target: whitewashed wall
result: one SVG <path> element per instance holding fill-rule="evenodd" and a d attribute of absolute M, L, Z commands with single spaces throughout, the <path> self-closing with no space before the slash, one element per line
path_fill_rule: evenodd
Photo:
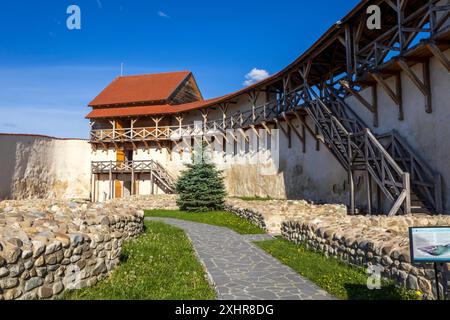
<path fill-rule="evenodd" d="M 366 123 L 374 132 L 381 134 L 395 130 L 406 140 L 416 152 L 431 168 L 443 177 L 444 205 L 450 211 L 450 75 L 435 57 L 430 62 L 430 76 L 432 96 L 432 113 L 426 113 L 425 108 L 425 98 L 419 90 L 403 72 L 401 75 L 404 121 L 399 121 L 399 108 L 391 99 L 381 87 L 377 88 L 379 126 L 376 129 L 373 125 L 373 114 L 359 103 L 353 96 L 346 100 L 350 106 Z M 417 64 L 412 68 L 415 74 L 422 80 L 422 64 Z M 367 89 L 361 94 L 371 102 L 371 90 Z M 394 89 L 395 82 L 394 78 L 388 78 L 388 84 Z M 450 58 L 450 49 L 444 53 Z"/>
<path fill-rule="evenodd" d="M 90 195 L 90 168 L 91 148 L 88 142 L 83 140 L 63 140 L 49 137 L 28 135 L 10 135 L 0 134 L 0 148 L 1 152 L 0 163 L 0 199 L 54 198 L 81 198 L 88 199 Z"/>

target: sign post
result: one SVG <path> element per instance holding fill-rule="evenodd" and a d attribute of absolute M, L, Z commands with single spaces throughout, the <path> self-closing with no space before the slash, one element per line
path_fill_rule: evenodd
<path fill-rule="evenodd" d="M 437 226 L 435 227 L 410 227 L 409 230 L 410 245 L 411 261 L 413 263 L 433 263 L 434 265 L 436 288 L 436 294 L 438 301 L 441 298 L 439 284 L 439 273 L 438 264 L 450 263 L 450 227 Z M 445 292 L 444 294 L 444 300 L 445 298 Z"/>

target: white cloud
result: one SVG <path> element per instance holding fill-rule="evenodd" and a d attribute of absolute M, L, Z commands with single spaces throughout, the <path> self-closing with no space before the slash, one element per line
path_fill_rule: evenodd
<path fill-rule="evenodd" d="M 245 77 L 246 81 L 243 84 L 243 85 L 248 86 L 265 79 L 269 77 L 269 73 L 265 70 L 263 69 L 253 68 L 250 72 L 245 75 Z"/>
<path fill-rule="evenodd" d="M 157 12 L 158 16 L 159 16 L 163 18 L 170 18 L 170 16 L 166 14 L 166 13 L 162 11 L 159 11 Z"/>

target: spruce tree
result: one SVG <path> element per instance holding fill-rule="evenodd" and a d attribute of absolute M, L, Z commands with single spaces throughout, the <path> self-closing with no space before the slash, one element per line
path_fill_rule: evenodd
<path fill-rule="evenodd" d="M 198 154 L 194 154 L 193 163 L 187 165 L 187 170 L 183 171 L 176 184 L 176 189 L 179 196 L 177 204 L 181 210 L 192 212 L 203 212 L 223 209 L 226 193 L 222 172 L 218 170 L 214 164 L 209 162 L 205 153 L 206 146 L 203 143 Z"/>

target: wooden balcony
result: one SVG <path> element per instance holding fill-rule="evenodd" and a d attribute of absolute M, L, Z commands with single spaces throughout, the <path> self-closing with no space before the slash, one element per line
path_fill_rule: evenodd
<path fill-rule="evenodd" d="M 108 174 L 111 185 L 112 184 L 113 178 L 113 174 L 131 174 L 132 187 L 134 186 L 135 174 L 141 174 L 148 173 L 151 177 L 150 179 L 155 181 L 160 187 L 160 188 L 169 193 L 173 193 L 175 189 L 175 179 L 159 162 L 152 160 L 145 161 L 97 161 L 91 162 L 91 171 L 93 175 L 104 174 Z"/>
<path fill-rule="evenodd" d="M 159 166 L 156 162 L 152 160 L 146 161 L 99 161 L 90 163 L 92 168 L 92 173 L 97 174 L 110 173 L 110 172 L 115 174 L 118 173 L 149 173 L 159 168 Z"/>
<path fill-rule="evenodd" d="M 193 126 L 166 126 L 164 127 L 150 127 L 136 128 L 114 129 L 107 129 L 91 130 L 90 137 L 90 141 L 93 143 L 103 143 L 126 142 L 152 141 L 169 140 L 179 140 L 184 136 L 188 136 L 192 135 L 194 128 Z"/>

